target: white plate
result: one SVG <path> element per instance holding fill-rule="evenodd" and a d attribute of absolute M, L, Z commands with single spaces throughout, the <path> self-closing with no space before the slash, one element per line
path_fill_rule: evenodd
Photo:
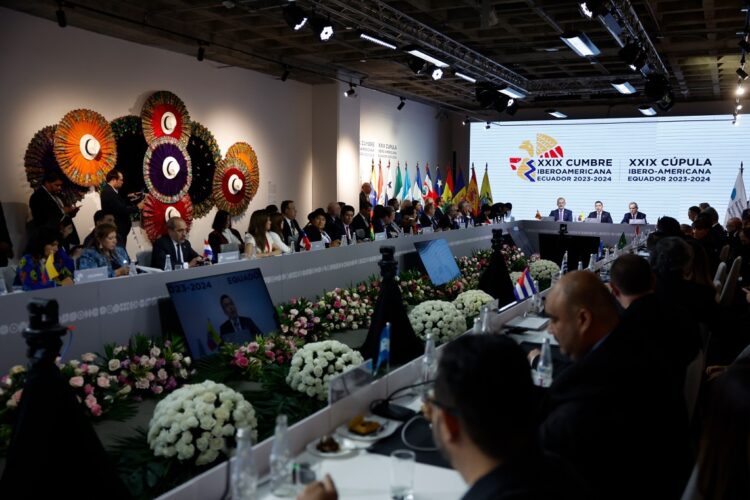
<path fill-rule="evenodd" d="M 341 437 L 334 436 L 340 447 L 339 451 L 333 453 L 323 452 L 317 449 L 317 446 L 321 439 L 319 438 L 313 441 L 306 446 L 306 450 L 311 454 L 318 457 L 327 458 L 340 458 L 349 456 L 356 452 L 357 448 L 349 441 Z"/>
<path fill-rule="evenodd" d="M 348 430 L 348 422 L 340 426 L 336 429 L 336 433 L 343 437 L 356 441 L 362 441 L 370 443 L 389 436 L 394 433 L 401 423 L 397 421 L 386 419 L 378 416 L 370 415 L 364 418 L 369 421 L 374 421 L 379 423 L 382 427 L 376 432 L 366 436 L 359 435 Z"/>

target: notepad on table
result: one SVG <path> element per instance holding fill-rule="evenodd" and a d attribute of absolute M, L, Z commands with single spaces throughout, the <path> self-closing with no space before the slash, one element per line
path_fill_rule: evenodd
<path fill-rule="evenodd" d="M 530 316 L 524 317 L 521 316 L 514 318 L 504 326 L 522 328 L 529 330 L 543 330 L 547 325 L 550 319 L 545 318 Z"/>

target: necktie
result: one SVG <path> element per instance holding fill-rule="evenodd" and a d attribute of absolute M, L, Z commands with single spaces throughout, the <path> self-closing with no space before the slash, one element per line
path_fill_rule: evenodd
<path fill-rule="evenodd" d="M 347 239 L 347 244 L 351 243 L 351 240 L 349 226 L 345 226 L 346 235 Z"/>
<path fill-rule="evenodd" d="M 238 319 L 237 318 L 234 322 L 234 326 L 235 332 L 240 332 L 241 328 L 240 324 Z"/>
<path fill-rule="evenodd" d="M 559 219 L 557 220 L 563 220 L 563 211 L 561 208 L 559 211 Z"/>
<path fill-rule="evenodd" d="M 597 222 L 601 222 L 601 213 L 599 212 L 597 212 Z"/>
<path fill-rule="evenodd" d="M 176 243 L 176 259 L 177 263 L 183 263 L 183 259 L 182 255 L 181 246 L 179 243 Z"/>

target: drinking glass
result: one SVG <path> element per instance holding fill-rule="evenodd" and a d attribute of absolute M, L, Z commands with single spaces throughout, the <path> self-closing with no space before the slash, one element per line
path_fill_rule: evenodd
<path fill-rule="evenodd" d="M 413 497 L 413 483 L 416 454 L 411 450 L 395 450 L 391 454 L 391 480 L 390 491 L 392 500 L 411 500 Z"/>

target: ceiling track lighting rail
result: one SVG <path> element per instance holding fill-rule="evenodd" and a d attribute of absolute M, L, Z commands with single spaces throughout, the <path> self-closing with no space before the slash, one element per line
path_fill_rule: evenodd
<path fill-rule="evenodd" d="M 612 5 L 611 14 L 619 23 L 622 28 L 630 35 L 630 39 L 639 44 L 644 51 L 651 69 L 668 77 L 669 73 L 657 50 L 629 0 L 610 0 Z"/>
<path fill-rule="evenodd" d="M 733 117 L 732 124 L 737 126 L 740 113 L 743 107 L 742 102 L 742 97 L 745 93 L 745 82 L 748 78 L 748 73 L 746 69 L 746 58 L 750 50 L 750 11 L 744 9 L 745 15 L 745 25 L 743 29 L 742 36 L 738 44 L 741 56 L 740 61 L 740 65 L 736 72 L 738 78 L 737 82 L 737 86 L 735 94 L 734 108 L 732 113 Z"/>

